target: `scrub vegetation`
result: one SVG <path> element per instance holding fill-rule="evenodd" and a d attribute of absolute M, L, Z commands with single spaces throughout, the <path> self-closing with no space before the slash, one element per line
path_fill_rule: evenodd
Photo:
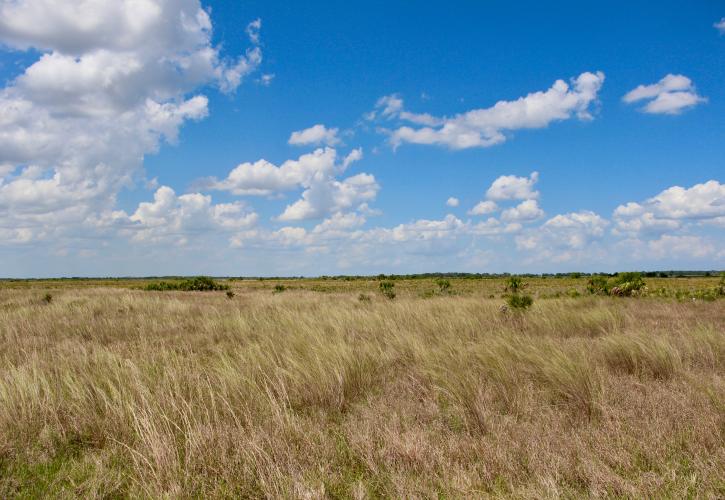
<path fill-rule="evenodd" d="M 725 288 L 719 277 L 669 278 L 638 276 L 645 284 L 629 296 L 588 290 L 592 276 L 558 277 L 447 277 L 265 280 L 217 279 L 215 291 L 201 293 L 174 286 L 185 279 L 163 279 L 172 286 L 156 286 L 160 280 L 0 281 L 0 497 L 235 497 L 373 498 L 378 497 L 581 497 L 725 497 Z M 533 303 L 515 312 L 502 307 L 511 296 L 530 297 Z M 606 286 L 625 288 L 637 280 L 608 276 Z"/>

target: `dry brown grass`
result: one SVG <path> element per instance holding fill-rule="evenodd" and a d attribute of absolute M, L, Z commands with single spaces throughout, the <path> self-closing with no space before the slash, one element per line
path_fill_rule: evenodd
<path fill-rule="evenodd" d="M 52 290 L 53 300 L 46 304 L 42 287 L 0 289 L 0 497 L 26 496 L 141 497 L 481 497 L 725 497 L 725 302 L 680 302 L 658 299 L 582 298 L 538 300 L 527 314 L 500 313 L 501 299 L 487 299 L 488 289 L 448 297 L 420 298 L 413 285 L 396 283 L 396 301 L 383 300 L 371 284 L 318 294 L 306 282 L 291 283 L 298 288 L 272 295 L 270 283 L 237 283 L 233 300 L 220 293 L 154 293 L 128 289 L 69 287 Z M 358 292 L 370 290 L 371 302 L 358 302 Z"/>

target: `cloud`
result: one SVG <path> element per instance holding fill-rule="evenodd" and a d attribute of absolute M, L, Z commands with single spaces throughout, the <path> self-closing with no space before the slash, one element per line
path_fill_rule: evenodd
<path fill-rule="evenodd" d="M 496 203 L 492 201 L 482 201 L 477 204 L 470 210 L 468 211 L 468 215 L 483 215 L 492 213 L 498 210 L 498 207 Z"/>
<path fill-rule="evenodd" d="M 257 161 L 253 163 L 247 162 L 240 164 L 229 173 L 227 178 L 221 181 L 211 180 L 207 187 L 211 189 L 229 191 L 236 195 L 250 195 L 267 196 L 280 192 L 293 190 L 301 186 L 307 186 L 316 175 L 330 175 L 334 172 L 337 153 L 333 148 L 316 149 L 314 152 L 301 155 L 297 160 L 288 160 L 282 163 L 279 167 L 263 159 Z"/>
<path fill-rule="evenodd" d="M 654 233 L 660 233 L 673 231 L 694 223 L 721 226 L 725 227 L 725 186 L 714 179 L 688 188 L 673 186 L 642 202 L 631 202 L 618 206 L 614 211 L 613 217 L 616 223 L 616 231 L 621 234 Z"/>
<path fill-rule="evenodd" d="M 719 34 L 725 34 L 725 17 L 724 17 L 718 22 L 714 23 L 714 27 L 721 33 Z"/>
<path fill-rule="evenodd" d="M 312 234 L 339 234 L 345 231 L 358 228 L 365 224 L 366 218 L 360 214 L 351 212 L 347 213 L 337 212 L 314 227 Z"/>
<path fill-rule="evenodd" d="M 230 93 L 261 63 L 262 54 L 258 44 L 259 22 L 253 23 L 252 47 L 236 58 L 224 58 L 219 48 L 212 44 L 212 25 L 208 14 L 196 0 L 150 0 L 122 2 L 54 2 L 50 0 L 19 0 L 0 3 L 0 43 L 18 50 L 37 49 L 27 54 L 36 59 L 0 91 L 0 163 L 3 167 L 0 185 L 0 221 L 34 238 L 59 238 L 64 235 L 77 235 L 100 220 L 111 220 L 118 192 L 145 180 L 142 166 L 145 155 L 157 152 L 162 142 L 174 143 L 184 122 L 202 119 L 208 115 L 208 99 L 197 90 L 211 83 Z"/>
<path fill-rule="evenodd" d="M 455 197 L 449 197 L 446 202 L 446 205 L 449 207 L 458 207 L 460 203 L 459 199 Z"/>
<path fill-rule="evenodd" d="M 154 193 L 154 202 L 142 202 L 128 219 L 136 224 L 131 228 L 135 230 L 134 240 L 156 242 L 169 239 L 182 244 L 186 243 L 191 235 L 212 231 L 233 231 L 253 227 L 258 221 L 258 214 L 247 210 L 245 206 L 239 202 L 213 205 L 211 196 L 195 193 L 178 196 L 170 187 L 162 186 Z"/>
<path fill-rule="evenodd" d="M 330 179 L 319 181 L 315 180 L 308 189 L 303 192 L 301 199 L 292 204 L 287 206 L 283 213 L 277 219 L 281 221 L 294 221 L 321 218 L 329 214 L 353 208 L 375 199 L 379 190 L 379 186 L 373 175 L 362 173 L 341 181 Z"/>
<path fill-rule="evenodd" d="M 312 144 L 317 145 L 324 144 L 328 146 L 335 146 L 341 142 L 337 135 L 340 129 L 336 128 L 327 128 L 322 124 L 317 124 L 304 130 L 302 130 L 293 132 L 288 141 L 289 144 L 299 146 Z"/>
<path fill-rule="evenodd" d="M 557 215 L 549 219 L 539 227 L 530 229 L 515 238 L 517 248 L 529 253 L 531 261 L 544 261 L 549 260 L 557 262 L 585 259 L 592 243 L 600 239 L 604 234 L 609 222 L 594 212 L 588 211 L 580 211 Z M 592 256 L 596 255 L 595 251 L 591 251 Z"/>
<path fill-rule="evenodd" d="M 391 241 L 398 242 L 417 241 L 436 240 L 454 237 L 459 234 L 466 228 L 466 224 L 458 218 L 450 214 L 441 220 L 431 220 L 421 219 L 410 223 L 398 225 L 392 228 L 380 228 L 369 231 L 366 235 L 366 239 L 373 239 L 379 242 Z"/>
<path fill-rule="evenodd" d="M 681 236 L 664 234 L 655 240 L 647 241 L 647 255 L 659 259 L 677 257 L 704 258 L 714 255 L 716 251 L 716 247 L 710 242 L 700 236 L 684 235 Z"/>
<path fill-rule="evenodd" d="M 641 110 L 651 114 L 678 114 L 685 110 L 708 100 L 698 95 L 691 80 L 683 75 L 668 74 L 657 83 L 648 85 L 640 85 L 626 94 L 623 98 L 624 102 L 629 104 L 645 100 L 648 102 Z"/>
<path fill-rule="evenodd" d="M 246 32 L 251 42 L 257 46 L 260 42 L 260 32 L 262 24 L 261 19 L 257 17 L 257 19 L 249 23 L 246 28 Z"/>
<path fill-rule="evenodd" d="M 270 86 L 275 77 L 275 74 L 269 73 L 271 74 L 265 74 L 261 75 L 258 81 L 258 83 L 266 87 Z"/>
<path fill-rule="evenodd" d="M 396 116 L 403 108 L 403 101 L 398 94 L 391 94 L 393 95 L 384 96 L 378 99 L 375 105 L 375 109 L 367 115 L 368 120 L 372 120 L 379 116 L 390 118 Z"/>
<path fill-rule="evenodd" d="M 363 158 L 362 148 L 354 149 L 339 162 L 336 149 L 327 147 L 302 155 L 296 160 L 287 160 L 278 167 L 263 159 L 253 163 L 246 162 L 239 165 L 231 171 L 226 179 L 219 181 L 212 178 L 200 183 L 205 188 L 228 191 L 236 195 L 258 195 L 269 196 L 302 188 L 304 189 L 299 200 L 287 206 L 277 219 L 281 221 L 294 221 L 323 218 L 334 213 L 351 209 L 365 211 L 370 211 L 367 203 L 375 199 L 380 188 L 373 175 L 362 173 L 340 180 L 335 177 L 345 172 L 351 164 Z"/>
<path fill-rule="evenodd" d="M 419 127 L 404 125 L 388 131 L 390 142 L 395 148 L 404 143 L 424 144 L 444 146 L 454 149 L 463 149 L 475 147 L 488 147 L 506 141 L 505 132 L 522 129 L 544 128 L 553 122 L 569 119 L 575 116 L 583 120 L 591 119 L 590 106 L 594 103 L 605 78 L 602 72 L 592 73 L 584 72 L 568 84 L 562 80 L 557 80 L 548 90 L 531 93 L 514 101 L 499 101 L 492 107 L 473 110 L 450 117 L 437 117 L 424 113 L 412 113 L 404 110 L 402 99 L 397 95 L 386 96 L 378 100 L 375 110 L 367 115 L 368 119 L 385 118 L 408 122 Z"/>
<path fill-rule="evenodd" d="M 526 200 L 514 207 L 504 210 L 501 215 L 502 220 L 509 222 L 526 222 L 533 221 L 542 217 L 544 214 L 543 210 L 538 205 L 537 200 L 532 199 L 530 200 Z"/>
<path fill-rule="evenodd" d="M 528 177 L 520 177 L 513 175 L 506 175 L 498 177 L 489 188 L 486 193 L 486 197 L 492 200 L 516 200 L 537 199 L 540 193 L 532 188 L 538 181 L 539 176 L 538 172 L 534 171 Z"/>
<path fill-rule="evenodd" d="M 236 195 L 246 195 L 267 196 L 296 189 L 300 187 L 310 187 L 315 180 L 325 180 L 333 176 L 337 173 L 342 173 L 354 162 L 359 160 L 363 157 L 361 148 L 354 149 L 338 164 L 337 159 L 337 151 L 333 148 L 326 147 L 317 149 L 311 153 L 302 154 L 297 160 L 288 160 L 277 166 L 263 159 L 257 161 L 253 163 L 247 162 L 240 164 L 229 173 L 226 179 L 220 181 L 213 178 L 203 182 L 201 186 L 211 189 L 229 191 Z"/>

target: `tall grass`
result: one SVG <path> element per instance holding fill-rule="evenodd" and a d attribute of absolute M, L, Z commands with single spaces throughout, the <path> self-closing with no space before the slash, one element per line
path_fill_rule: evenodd
<path fill-rule="evenodd" d="M 426 300 L 401 294 L 394 302 L 378 296 L 361 304 L 357 291 L 324 294 L 296 289 L 279 294 L 237 287 L 234 301 L 222 294 L 164 293 L 93 288 L 54 290 L 52 303 L 43 303 L 35 290 L 0 290 L 0 496 L 167 497 L 279 497 L 582 496 L 717 497 L 723 495 L 725 416 L 725 302 L 693 303 L 599 297 L 539 301 L 526 315 L 501 314 L 499 300 L 455 295 Z"/>

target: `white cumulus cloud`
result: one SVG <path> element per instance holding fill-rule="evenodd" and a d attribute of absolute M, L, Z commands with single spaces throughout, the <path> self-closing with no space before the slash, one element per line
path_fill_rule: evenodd
<path fill-rule="evenodd" d="M 337 145 L 341 142 L 338 136 L 339 128 L 328 128 L 321 124 L 316 124 L 314 126 L 298 131 L 292 133 L 288 141 L 289 144 L 298 146 L 311 144 L 318 145 L 323 144 L 329 146 L 333 146 Z"/>
<path fill-rule="evenodd" d="M 616 230 L 620 233 L 660 233 L 672 231 L 696 223 L 725 227 L 725 185 L 715 180 L 711 180 L 704 183 L 696 184 L 689 188 L 678 186 L 673 186 L 642 202 L 629 202 L 616 208 L 613 215 L 616 223 Z"/>
<path fill-rule="evenodd" d="M 180 128 L 186 121 L 203 119 L 208 113 L 208 99 L 197 90 L 211 83 L 230 93 L 260 64 L 263 55 L 258 45 L 260 22 L 255 20 L 249 28 L 251 47 L 237 58 L 224 58 L 219 48 L 213 45 L 211 17 L 197 0 L 159 0 L 58 2 L 50 0 L 15 0 L 0 3 L 0 43 L 13 50 L 37 49 L 27 54 L 36 59 L 0 91 L 0 163 L 3 167 L 0 185 L 0 221 L 32 238 L 57 238 L 64 234 L 72 235 L 103 220 L 111 220 L 118 192 L 143 180 L 143 156 L 157 151 L 163 142 L 175 143 Z"/>
<path fill-rule="evenodd" d="M 488 147 L 506 141 L 505 132 L 522 129 L 544 128 L 553 122 L 569 119 L 573 116 L 583 119 L 591 119 L 590 106 L 597 100 L 597 96 L 606 76 L 601 72 L 593 73 L 585 72 L 572 80 L 570 84 L 558 79 L 548 90 L 531 93 L 514 101 L 500 101 L 491 107 L 476 109 L 450 117 L 437 117 L 424 113 L 412 113 L 404 110 L 402 99 L 396 95 L 387 96 L 378 100 L 375 110 L 367 115 L 368 119 L 381 118 L 395 118 L 403 122 L 408 122 L 416 126 L 404 125 L 389 131 L 391 144 L 396 147 L 404 143 L 424 144 L 445 146 L 454 149 L 463 149 L 475 147 Z"/>
<path fill-rule="evenodd" d="M 468 212 L 469 215 L 484 215 L 492 213 L 498 210 L 497 204 L 492 201 L 488 200 L 486 201 L 482 201 L 478 203 L 470 210 Z"/>
<path fill-rule="evenodd" d="M 498 177 L 489 188 L 486 193 L 486 197 L 492 200 L 516 200 L 537 199 L 539 196 L 539 192 L 534 190 L 534 186 L 538 181 L 539 176 L 538 172 L 534 171 L 527 177 L 521 177 L 513 175 L 506 175 Z"/>
<path fill-rule="evenodd" d="M 543 217 L 544 213 L 542 209 L 538 205 L 537 200 L 532 199 L 530 200 L 526 200 L 522 202 L 514 207 L 504 210 L 501 215 L 502 220 L 509 222 L 526 222 L 535 220 Z"/>
<path fill-rule="evenodd" d="M 197 193 L 193 193 L 177 196 L 173 189 L 162 185 L 155 193 L 153 202 L 142 202 L 128 219 L 136 224 L 130 228 L 136 229 L 134 237 L 137 241 L 155 241 L 170 239 L 183 244 L 189 236 L 214 230 L 238 230 L 254 226 L 258 220 L 258 215 L 250 211 L 241 203 L 213 204 L 210 196 Z"/>
<path fill-rule="evenodd" d="M 581 211 L 557 215 L 549 219 L 539 227 L 530 229 L 515 238 L 517 248 L 528 252 L 532 261 L 551 261 L 560 262 L 571 261 L 586 258 L 592 244 L 603 237 L 609 222 L 594 212 L 588 211 Z"/>
<path fill-rule="evenodd" d="M 708 100 L 698 95 L 692 81 L 684 75 L 668 74 L 656 83 L 648 85 L 640 85 L 626 94 L 623 98 L 624 102 L 629 104 L 645 100 L 647 102 L 641 111 L 653 114 L 678 114 L 685 110 Z"/>
<path fill-rule="evenodd" d="M 296 160 L 288 160 L 277 166 L 263 159 L 253 163 L 242 163 L 230 172 L 225 180 L 208 179 L 204 184 L 207 188 L 229 191 L 236 195 L 272 195 L 303 188 L 300 199 L 286 207 L 277 219 L 281 221 L 293 221 L 323 218 L 340 211 L 353 210 L 364 212 L 370 210 L 367 204 L 376 198 L 379 187 L 373 175 L 362 173 L 341 180 L 336 177 L 345 172 L 352 163 L 361 160 L 363 156 L 362 149 L 356 148 L 338 162 L 337 150 L 327 147 L 302 155 Z"/>

